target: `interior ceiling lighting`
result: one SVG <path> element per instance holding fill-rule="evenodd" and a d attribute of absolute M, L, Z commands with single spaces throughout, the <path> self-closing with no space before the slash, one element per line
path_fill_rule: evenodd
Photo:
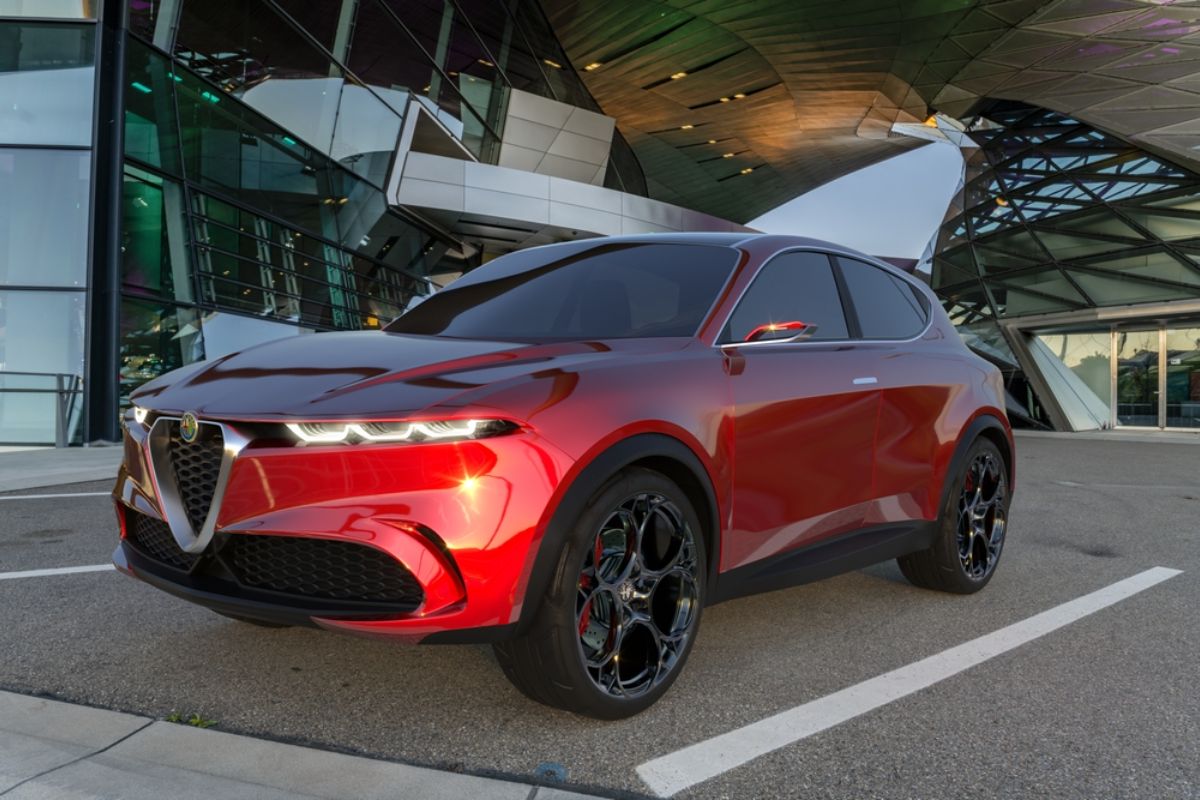
<path fill-rule="evenodd" d="M 707 140 L 708 145 L 709 144 L 716 144 L 717 142 L 718 141 L 714 139 L 711 139 Z"/>
<path fill-rule="evenodd" d="M 694 128 L 694 124 L 687 124 L 680 126 L 681 131 L 682 130 L 690 130 Z"/>
<path fill-rule="evenodd" d="M 553 68 L 558 69 L 562 69 L 562 65 L 554 60 L 548 58 L 544 58 L 542 62 Z"/>
<path fill-rule="evenodd" d="M 494 63 L 488 60 L 483 58 L 477 59 L 478 63 L 487 67 L 495 67 Z"/>
<path fill-rule="evenodd" d="M 742 99 L 746 96 L 745 93 L 740 92 L 733 95 L 734 99 Z"/>
<path fill-rule="evenodd" d="M 720 98 L 720 102 L 725 103 L 731 102 L 729 97 L 724 97 L 724 96 Z"/>
<path fill-rule="evenodd" d="M 1007 199 L 998 195 L 995 199 L 997 205 L 1001 207 L 1008 207 L 1009 203 Z"/>
<path fill-rule="evenodd" d="M 735 154 L 732 152 L 727 152 L 722 154 L 723 159 L 724 158 L 732 158 Z"/>
<path fill-rule="evenodd" d="M 595 70 L 603 66 L 602 62 L 594 62 L 587 64 L 583 69 L 590 72 Z"/>
<path fill-rule="evenodd" d="M 744 175 L 753 172 L 753 167 L 746 167 L 741 170 L 740 173 Z"/>
<path fill-rule="evenodd" d="M 670 80 L 678 80 L 686 77 L 688 73 L 685 71 L 680 71 L 670 75 Z"/>
<path fill-rule="evenodd" d="M 938 123 L 936 115 L 930 115 L 925 119 L 923 124 L 928 127 L 934 128 L 938 128 Z"/>

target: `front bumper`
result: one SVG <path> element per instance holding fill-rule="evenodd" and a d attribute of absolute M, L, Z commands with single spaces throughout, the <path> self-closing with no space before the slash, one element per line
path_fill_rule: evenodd
<path fill-rule="evenodd" d="M 570 464 L 563 454 L 528 431 L 476 441 L 428 444 L 300 446 L 276 440 L 249 440 L 232 461 L 226 488 L 215 503 L 215 534 L 202 553 L 190 556 L 188 567 L 165 563 L 128 535 L 135 514 L 161 525 L 172 492 L 163 493 L 161 482 L 175 480 L 169 469 L 152 469 L 147 431 L 131 425 L 125 440 L 125 457 L 114 493 L 123 536 L 113 561 L 122 571 L 177 596 L 227 614 L 275 623 L 309 625 L 404 640 L 485 641 L 504 637 L 519 618 L 525 586 L 550 505 Z M 314 539 L 352 544 L 388 554 L 421 585 L 418 603 L 405 605 L 346 597 L 308 596 L 302 591 L 279 592 L 253 584 L 230 566 L 229 547 L 236 537 Z M 239 423 L 223 422 L 226 429 L 238 429 Z"/>

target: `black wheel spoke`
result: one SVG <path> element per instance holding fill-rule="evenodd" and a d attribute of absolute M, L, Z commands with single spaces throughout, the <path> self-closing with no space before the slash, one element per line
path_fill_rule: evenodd
<path fill-rule="evenodd" d="M 974 580 L 982 580 L 990 575 L 998 559 L 1003 545 L 1006 522 L 1005 495 L 1005 475 L 1002 466 L 991 453 L 983 452 L 974 458 L 965 472 L 962 492 L 958 502 L 957 540 L 959 560 L 964 573 Z"/>
<path fill-rule="evenodd" d="M 697 541 L 680 508 L 661 494 L 639 493 L 612 510 L 600 526 L 579 574 L 576 609 L 579 643 L 586 670 L 597 688 L 614 697 L 638 696 L 656 686 L 668 675 L 686 649 L 699 608 Z"/>

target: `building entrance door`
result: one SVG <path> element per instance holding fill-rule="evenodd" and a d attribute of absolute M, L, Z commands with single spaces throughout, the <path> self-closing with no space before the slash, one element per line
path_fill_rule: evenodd
<path fill-rule="evenodd" d="M 1120 426 L 1159 427 L 1160 330 L 1145 331 L 1114 331 L 1113 364 L 1115 383 L 1115 423 Z"/>
<path fill-rule="evenodd" d="M 1165 412 L 1164 427 L 1195 429 L 1200 428 L 1200 327 L 1186 328 L 1166 328 L 1165 333 L 1164 359 L 1165 363 Z"/>

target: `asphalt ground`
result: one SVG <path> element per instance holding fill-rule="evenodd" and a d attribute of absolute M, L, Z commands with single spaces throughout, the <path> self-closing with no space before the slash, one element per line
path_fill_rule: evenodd
<path fill-rule="evenodd" d="M 1178 569 L 1182 574 L 933 685 L 684 790 L 678 797 L 1194 798 L 1200 796 L 1200 459 L 1200 444 L 1151 443 L 1019 437 L 1018 481 L 1004 556 L 992 583 L 976 596 L 950 596 L 911 587 L 892 562 L 814 584 L 707 608 L 694 652 L 674 688 L 654 708 L 631 720 L 601 724 L 529 702 L 507 683 L 486 646 L 404 646 L 307 629 L 268 630 L 232 622 L 111 571 L 0 581 L 0 688 L 160 717 L 175 711 L 216 720 L 218 729 L 454 770 L 528 779 L 549 766 L 572 787 L 613 796 L 647 796 L 636 766 L 951 648 L 1156 566 Z M 0 572 L 107 563 L 115 542 L 115 520 L 107 497 L 0 499 Z M 108 481 L 10 493 L 14 495 L 107 491 Z"/>

